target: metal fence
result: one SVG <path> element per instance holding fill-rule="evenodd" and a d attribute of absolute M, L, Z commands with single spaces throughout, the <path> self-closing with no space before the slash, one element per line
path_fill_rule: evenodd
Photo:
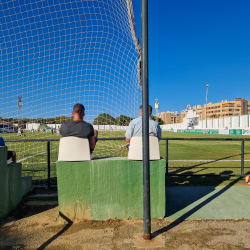
<path fill-rule="evenodd" d="M 245 174 L 244 173 L 244 166 L 245 162 L 244 158 L 245 146 L 245 141 L 250 141 L 250 138 L 244 138 L 240 139 L 236 138 L 164 138 L 161 140 L 166 140 L 166 175 L 171 176 L 221 176 L 223 177 L 228 176 L 228 177 L 232 176 L 236 176 L 243 177 L 247 175 Z M 219 175 L 213 174 L 177 174 L 169 173 L 169 147 L 168 142 L 170 141 L 241 141 L 241 174 L 217 174 Z M 216 160 L 214 161 L 218 161 L 220 160 Z"/>
<path fill-rule="evenodd" d="M 166 141 L 166 147 L 165 151 L 166 157 L 166 175 L 171 176 L 240 176 L 242 177 L 246 175 L 244 172 L 244 166 L 245 162 L 244 158 L 245 146 L 245 141 L 250 141 L 250 139 L 219 138 L 162 138 L 161 141 Z M 184 173 L 180 174 L 176 173 L 171 173 L 168 171 L 172 168 L 168 165 L 172 162 L 169 159 L 169 141 L 241 141 L 241 161 L 240 174 L 227 174 L 229 175 L 221 174 L 218 175 L 214 174 L 196 174 Z M 44 187 L 49 188 L 57 185 L 56 178 L 56 160 L 57 162 L 59 143 L 60 139 L 20 139 L 18 140 L 5 140 L 5 142 L 16 143 L 25 143 L 36 142 L 43 143 L 46 148 L 46 151 L 33 155 L 25 157 L 26 162 L 23 161 L 22 175 L 24 176 L 31 175 L 33 178 L 33 182 L 35 187 Z M 125 140 L 125 138 L 98 138 L 99 141 L 114 141 Z M 29 159 L 33 159 L 36 158 L 36 161 L 29 161 Z M 32 168 L 29 167 L 29 164 L 35 166 Z"/>

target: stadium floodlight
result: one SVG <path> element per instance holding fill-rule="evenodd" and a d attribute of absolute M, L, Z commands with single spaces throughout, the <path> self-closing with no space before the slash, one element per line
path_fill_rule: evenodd
<path fill-rule="evenodd" d="M 208 94 L 208 90 L 209 84 L 207 84 L 206 87 L 207 87 L 206 98 L 206 106 L 205 115 L 206 127 L 207 129 L 207 104 Z"/>
<path fill-rule="evenodd" d="M 156 117 L 156 122 L 158 122 L 158 118 L 159 110 L 160 106 L 158 102 L 158 99 L 155 99 L 155 103 Z"/>
<path fill-rule="evenodd" d="M 18 96 L 18 110 L 19 108 L 18 113 L 18 125 L 21 125 L 22 115 L 22 105 L 23 107 L 22 97 L 20 96 Z"/>

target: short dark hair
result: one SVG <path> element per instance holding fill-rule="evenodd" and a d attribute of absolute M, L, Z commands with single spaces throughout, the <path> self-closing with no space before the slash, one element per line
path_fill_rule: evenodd
<path fill-rule="evenodd" d="M 75 104 L 73 108 L 73 112 L 79 114 L 85 113 L 85 108 L 82 104 L 78 103 L 76 104 Z"/>
<path fill-rule="evenodd" d="M 152 113 L 153 108 L 151 107 L 153 106 L 149 105 L 149 115 L 153 114 Z M 141 104 L 140 109 L 142 109 L 142 105 Z"/>

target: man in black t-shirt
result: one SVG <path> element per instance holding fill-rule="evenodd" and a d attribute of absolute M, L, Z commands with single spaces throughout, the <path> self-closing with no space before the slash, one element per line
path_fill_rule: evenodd
<path fill-rule="evenodd" d="M 75 104 L 73 108 L 72 114 L 74 117 L 73 121 L 66 122 L 62 123 L 60 130 L 61 137 L 67 137 L 72 136 L 82 138 L 86 138 L 89 140 L 90 150 L 91 155 L 95 147 L 97 141 L 98 131 L 94 129 L 92 125 L 91 124 L 84 121 L 83 120 L 85 113 L 85 109 L 83 105 L 81 104 Z"/>

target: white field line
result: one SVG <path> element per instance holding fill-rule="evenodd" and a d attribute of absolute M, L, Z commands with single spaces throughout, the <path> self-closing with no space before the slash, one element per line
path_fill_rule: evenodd
<path fill-rule="evenodd" d="M 224 162 L 239 162 L 242 160 L 170 160 L 167 162 L 219 162 L 217 161 Z M 47 162 L 38 162 L 34 163 L 23 163 L 28 165 L 31 164 L 47 164 Z M 243 160 L 246 162 L 250 161 L 250 160 Z M 57 163 L 55 162 L 50 162 L 53 163 Z"/>
<path fill-rule="evenodd" d="M 23 161 L 34 157 L 39 155 L 43 155 L 48 151 L 43 152 L 38 154 L 37 154 L 24 158 L 20 160 L 18 160 L 18 162 L 22 162 Z M 51 152 L 56 150 L 58 149 L 53 149 L 55 150 L 51 150 Z M 26 162 L 25 164 L 27 164 Z M 31 162 L 30 164 L 32 164 Z"/>
<path fill-rule="evenodd" d="M 167 162 L 216 162 L 214 161 L 218 162 L 216 161 L 225 162 L 230 162 L 235 161 L 233 162 L 242 161 L 240 160 L 170 160 Z M 250 160 L 243 160 L 246 161 L 250 161 Z"/>
<path fill-rule="evenodd" d="M 34 165 L 43 164 L 47 164 L 47 162 L 33 162 L 35 163 L 30 162 L 32 163 L 28 162 L 27 163 L 23 163 L 23 164 L 28 165 L 32 165 L 36 164 Z M 57 163 L 55 162 L 49 162 L 52 163 Z"/>

